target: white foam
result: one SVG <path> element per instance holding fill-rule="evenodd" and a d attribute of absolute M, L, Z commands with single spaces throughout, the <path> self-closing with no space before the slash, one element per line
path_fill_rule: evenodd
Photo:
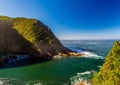
<path fill-rule="evenodd" d="M 87 72 L 77 73 L 77 75 L 81 75 L 90 74 L 92 73 L 89 71 L 85 71 Z"/>
<path fill-rule="evenodd" d="M 101 68 L 103 66 L 98 66 L 98 68 Z"/>
<path fill-rule="evenodd" d="M 87 72 L 77 73 L 77 75 L 72 77 L 71 79 L 70 77 L 71 83 L 71 85 L 78 85 L 82 84 L 87 85 L 91 85 L 90 80 L 87 79 L 83 77 L 85 75 L 90 76 L 90 74 L 94 74 L 96 72 L 94 71 L 85 71 Z"/>
<path fill-rule="evenodd" d="M 0 80 L 0 85 L 3 85 L 4 81 Z"/>
<path fill-rule="evenodd" d="M 36 85 L 42 85 L 42 83 L 35 83 L 37 84 L 33 84 Z"/>
<path fill-rule="evenodd" d="M 28 85 L 30 84 L 25 84 Z"/>
<path fill-rule="evenodd" d="M 84 54 L 83 55 L 83 57 L 91 58 L 98 59 L 104 59 L 104 57 L 102 56 L 100 56 L 94 53 L 86 51 L 80 53 Z"/>
<path fill-rule="evenodd" d="M 90 58 L 99 59 L 105 59 L 105 57 L 95 54 L 94 52 L 86 51 L 80 49 L 72 48 L 71 50 L 75 51 L 79 53 L 83 54 L 82 57 Z"/>
<path fill-rule="evenodd" d="M 28 81 L 24 82 L 20 80 L 16 79 L 12 79 L 4 78 L 0 78 L 0 85 L 13 85 L 14 81 L 15 82 L 19 83 L 17 84 L 20 85 L 18 84 L 22 85 L 20 84 L 24 85 L 22 84 L 27 85 L 42 85 L 44 84 L 39 81 L 40 80 L 32 81 Z"/>

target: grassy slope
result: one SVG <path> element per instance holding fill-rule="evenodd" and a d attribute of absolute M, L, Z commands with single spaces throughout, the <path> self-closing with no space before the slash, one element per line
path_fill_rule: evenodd
<path fill-rule="evenodd" d="M 113 47 L 108 55 L 106 60 L 104 64 L 100 70 L 101 71 L 96 74 L 95 75 L 92 81 L 93 85 L 120 85 L 120 42 L 115 42 L 114 46 Z"/>
<path fill-rule="evenodd" d="M 37 50 L 38 51 L 39 51 L 41 55 L 46 55 L 44 56 L 48 55 L 51 56 L 55 55 L 59 53 L 66 53 L 70 51 L 71 50 L 69 50 L 63 46 L 60 42 L 55 36 L 49 28 L 38 20 L 30 18 L 31 19 L 27 18 L 23 18 L 25 17 L 19 18 L 20 17 L 16 18 L 12 18 L 5 16 L 0 16 L 0 20 L 6 21 L 7 22 L 13 25 L 11 25 L 12 27 L 10 28 L 17 30 L 20 35 L 21 35 L 27 40 L 34 45 Z"/>
<path fill-rule="evenodd" d="M 0 19 L 0 55 L 11 55 L 18 54 L 16 55 L 21 54 L 27 54 L 31 55 L 35 54 L 39 54 L 39 53 L 36 49 L 34 45 L 33 45 L 20 34 L 19 34 L 17 30 L 12 28 L 12 23 L 8 22 L 10 21 L 3 20 L 1 21 Z"/>

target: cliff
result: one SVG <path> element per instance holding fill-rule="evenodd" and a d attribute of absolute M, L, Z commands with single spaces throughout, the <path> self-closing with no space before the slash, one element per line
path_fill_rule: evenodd
<path fill-rule="evenodd" d="M 23 18 L 25 17 L 19 18 L 13 18 L 5 16 L 0 16 L 0 55 L 6 55 L 4 56 L 11 55 L 19 55 L 26 54 L 32 56 L 42 57 L 51 58 L 56 55 L 61 54 L 69 54 L 69 52 L 73 52 L 72 51 L 64 47 L 58 39 L 57 39 L 48 26 L 44 25 L 43 23 L 38 20 L 30 18 Z"/>
<path fill-rule="evenodd" d="M 92 81 L 92 85 L 120 85 L 120 42 L 115 42 L 114 46 L 113 47 L 107 57 L 104 64 L 103 65 L 100 70 L 100 72 L 96 73 Z"/>

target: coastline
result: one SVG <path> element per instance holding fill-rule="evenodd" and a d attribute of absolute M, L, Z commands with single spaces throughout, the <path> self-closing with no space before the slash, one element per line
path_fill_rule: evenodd
<path fill-rule="evenodd" d="M 0 68 L 1 68 L 16 67 L 29 65 L 37 63 L 42 63 L 50 61 L 54 59 L 59 59 L 65 57 L 63 58 L 74 57 L 80 57 L 84 55 L 82 53 L 74 52 L 69 52 L 67 53 L 57 53 L 59 54 L 51 57 L 50 56 L 42 57 L 38 57 L 26 55 L 12 55 L 2 56 L 0 59 Z"/>
<path fill-rule="evenodd" d="M 80 57 L 84 55 L 84 54 L 76 52 L 69 52 L 67 53 L 58 53 L 58 55 L 53 56 L 53 59 L 59 59 L 63 57 L 67 58 L 68 57 Z"/>

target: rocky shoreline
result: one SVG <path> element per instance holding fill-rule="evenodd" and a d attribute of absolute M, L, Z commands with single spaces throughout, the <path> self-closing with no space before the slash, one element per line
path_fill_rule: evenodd
<path fill-rule="evenodd" d="M 24 60 L 22 61 L 27 60 L 31 60 L 32 62 L 32 59 L 37 59 L 37 60 L 41 59 L 39 60 L 43 59 L 42 57 L 35 57 L 27 55 L 9 55 L 5 56 L 3 54 L 0 58 L 0 66 L 8 64 L 17 63 L 15 62 L 20 61 Z M 72 57 L 81 57 L 83 54 L 75 52 L 71 52 L 67 53 L 59 53 L 59 54 L 52 57 L 51 58 L 49 57 L 44 58 L 44 59 L 44 61 L 46 61 L 54 59 L 59 59 L 65 57 L 63 58 Z M 39 62 L 38 61 L 38 63 L 39 63 Z"/>
<path fill-rule="evenodd" d="M 54 56 L 53 58 L 55 59 L 59 59 L 63 57 L 80 57 L 84 55 L 85 54 L 74 52 L 70 52 L 66 53 L 59 53 L 59 54 Z"/>

